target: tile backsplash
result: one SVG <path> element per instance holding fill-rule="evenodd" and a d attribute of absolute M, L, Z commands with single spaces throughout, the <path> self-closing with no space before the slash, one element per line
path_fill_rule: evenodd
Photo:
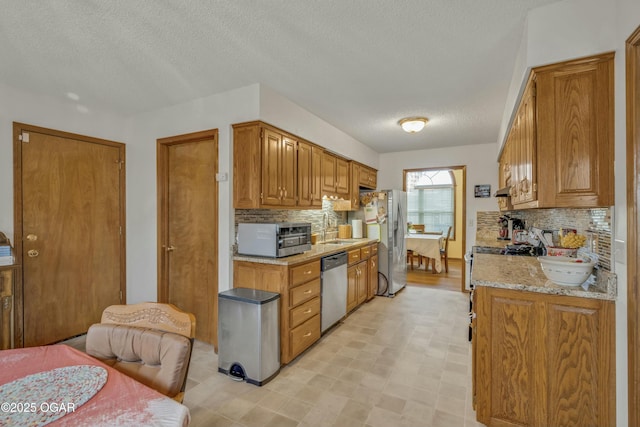
<path fill-rule="evenodd" d="M 540 228 L 557 230 L 561 228 L 572 228 L 577 229 L 579 233 L 591 232 L 594 236 L 596 251 L 599 257 L 600 267 L 605 270 L 611 271 L 612 231 L 612 208 L 570 209 L 540 209 L 516 210 L 505 213 L 514 218 L 518 218 L 524 221 L 527 228 L 532 226 Z M 500 227 L 497 219 L 503 214 L 498 211 L 483 211 L 477 213 L 477 222 L 476 239 L 495 239 L 498 235 Z"/>
<path fill-rule="evenodd" d="M 237 223 L 261 223 L 284 222 L 307 222 L 312 224 L 312 233 L 322 233 L 325 214 L 327 215 L 327 239 L 336 238 L 338 233 L 337 226 L 347 223 L 347 212 L 341 211 L 337 212 L 333 210 L 333 204 L 329 201 L 323 201 L 322 209 L 308 210 L 285 210 L 263 209 L 235 209 L 235 228 L 237 237 Z"/>

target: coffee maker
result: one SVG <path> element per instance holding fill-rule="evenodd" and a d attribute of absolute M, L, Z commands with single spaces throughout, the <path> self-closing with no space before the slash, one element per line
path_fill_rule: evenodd
<path fill-rule="evenodd" d="M 498 240 L 512 240 L 514 230 L 524 230 L 525 226 L 523 221 L 518 218 L 512 218 L 508 215 L 503 215 L 499 217 L 498 222 L 500 226 Z"/>

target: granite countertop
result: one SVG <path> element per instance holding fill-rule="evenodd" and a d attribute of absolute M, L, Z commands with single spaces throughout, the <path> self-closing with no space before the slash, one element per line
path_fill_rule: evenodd
<path fill-rule="evenodd" d="M 548 280 L 544 274 L 536 257 L 486 254 L 474 253 L 471 282 L 475 286 L 484 286 L 560 295 L 564 295 L 607 300 L 615 300 L 617 291 L 615 274 L 603 271 L 598 271 L 596 277 L 596 283 L 589 286 L 586 291 L 582 286 L 575 287 L 558 285 Z"/>
<path fill-rule="evenodd" d="M 493 236 L 489 237 L 490 236 L 477 236 L 475 242 L 474 246 L 493 247 L 504 248 L 508 244 L 512 244 L 512 240 L 501 240 Z"/>
<path fill-rule="evenodd" d="M 360 239 L 335 239 L 341 244 L 319 242 L 312 246 L 311 250 L 304 252 L 305 253 L 279 258 L 275 258 L 234 254 L 233 261 L 242 261 L 266 264 L 281 265 L 289 266 L 306 262 L 329 255 L 354 249 L 369 245 L 369 244 L 378 242 L 378 239 L 366 238 Z"/>

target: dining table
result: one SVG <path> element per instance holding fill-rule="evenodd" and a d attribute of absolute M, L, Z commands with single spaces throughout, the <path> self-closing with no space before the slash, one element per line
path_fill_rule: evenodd
<path fill-rule="evenodd" d="M 405 241 L 406 249 L 412 251 L 420 256 L 432 259 L 432 269 L 434 273 L 440 273 L 442 269 L 440 250 L 443 237 L 442 235 L 428 234 L 422 234 L 416 233 L 414 234 L 409 234 L 405 235 Z M 428 265 L 424 265 L 426 270 Z"/>
<path fill-rule="evenodd" d="M 170 427 L 189 426 L 190 413 L 187 407 L 105 364 L 75 348 L 62 344 L 4 350 L 0 352 L 0 426 L 147 426 Z"/>

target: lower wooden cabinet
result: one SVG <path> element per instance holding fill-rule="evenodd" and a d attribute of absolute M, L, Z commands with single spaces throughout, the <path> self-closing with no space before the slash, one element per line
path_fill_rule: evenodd
<path fill-rule="evenodd" d="M 234 287 L 242 287 L 280 293 L 280 330 L 281 364 L 287 364 L 320 338 L 321 331 L 320 314 L 320 296 L 321 292 L 320 271 L 320 259 L 291 267 L 284 265 L 265 264 L 242 261 L 234 261 Z"/>
<path fill-rule="evenodd" d="M 371 300 L 376 295 L 378 287 L 378 257 L 377 253 L 369 258 L 368 269 L 368 277 L 367 296 L 367 300 Z"/>
<path fill-rule="evenodd" d="M 0 350 L 4 350 L 14 348 L 14 331 L 13 327 L 14 307 L 14 295 L 17 282 L 16 277 L 18 273 L 18 266 L 11 265 L 9 266 L 0 266 Z"/>
<path fill-rule="evenodd" d="M 488 426 L 615 426 L 615 307 L 613 302 L 600 300 L 485 287 L 479 287 L 474 292 L 474 305 L 476 316 L 474 320 L 473 353 L 474 399 L 478 421 Z"/>

